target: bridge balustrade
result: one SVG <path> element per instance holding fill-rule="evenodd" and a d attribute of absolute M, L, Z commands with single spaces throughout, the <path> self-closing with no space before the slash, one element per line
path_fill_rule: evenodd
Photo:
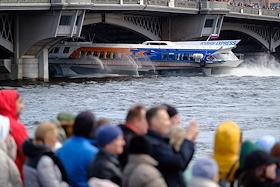
<path fill-rule="evenodd" d="M 3 3 L 51 3 L 51 0 L 0 0 L 0 4 Z"/>
<path fill-rule="evenodd" d="M 262 16 L 263 15 L 277 17 L 279 17 L 279 13 L 280 13 L 279 11 L 275 10 L 261 9 Z"/>
<path fill-rule="evenodd" d="M 198 9 L 198 3 L 195 1 L 180 0 L 176 0 L 175 3 L 175 7 L 184 8 L 189 8 Z"/>
<path fill-rule="evenodd" d="M 228 10 L 228 6 L 227 2 L 210 1 L 201 1 L 201 9 L 208 9 L 212 10 L 210 9 L 219 10 Z"/>
<path fill-rule="evenodd" d="M 140 0 L 123 0 L 123 4 L 140 4 Z"/>
<path fill-rule="evenodd" d="M 250 7 L 243 7 L 242 10 L 243 8 L 243 13 L 246 14 L 250 14 L 259 15 L 259 9 Z"/>
<path fill-rule="evenodd" d="M 120 4 L 120 0 L 92 0 L 92 3 L 97 4 Z"/>

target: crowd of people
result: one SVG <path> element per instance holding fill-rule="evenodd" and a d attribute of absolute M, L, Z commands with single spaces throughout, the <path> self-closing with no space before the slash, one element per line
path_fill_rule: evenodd
<path fill-rule="evenodd" d="M 129 109 L 123 124 L 111 124 L 110 120 L 105 118 L 97 119 L 91 111 L 83 111 L 76 116 L 70 113 L 61 113 L 57 115 L 57 119 L 38 123 L 33 136 L 29 137 L 24 124 L 20 122 L 19 117 L 24 108 L 23 97 L 15 90 L 0 90 L 0 187 L 105 187 L 214 187 L 238 186 L 243 187 L 280 187 L 280 143 L 279 138 L 269 135 L 261 137 L 255 142 L 243 140 L 241 128 L 234 121 L 226 121 L 219 124 L 215 132 L 213 154 L 194 159 L 196 139 L 199 132 L 196 120 L 191 120 L 186 128 L 182 128 L 181 117 L 176 108 L 167 104 L 162 104 L 148 109 L 142 105 L 135 105 Z M 188 166 L 193 159 L 192 166 Z M 208 137 L 210 142 L 212 137 Z"/>

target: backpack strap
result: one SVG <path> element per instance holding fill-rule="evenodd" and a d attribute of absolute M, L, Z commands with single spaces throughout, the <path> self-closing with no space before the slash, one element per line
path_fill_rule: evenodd
<path fill-rule="evenodd" d="M 43 154 L 43 155 L 47 156 L 53 160 L 54 164 L 58 167 L 60 171 L 62 176 L 62 180 L 65 182 L 69 184 L 69 182 L 67 174 L 65 169 L 62 163 L 58 157 L 52 152 L 50 151 L 51 152 L 47 152 Z"/>

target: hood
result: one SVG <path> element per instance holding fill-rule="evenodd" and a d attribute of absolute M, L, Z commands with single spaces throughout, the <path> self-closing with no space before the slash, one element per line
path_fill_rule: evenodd
<path fill-rule="evenodd" d="M 243 169 L 244 167 L 245 159 L 248 155 L 249 154 L 254 151 L 259 150 L 259 147 L 257 145 L 252 142 L 248 140 L 247 140 L 243 142 L 241 148 L 240 155 L 240 159 L 239 163 L 240 165 L 240 169 Z"/>
<path fill-rule="evenodd" d="M 26 157 L 33 158 L 41 155 L 45 153 L 50 151 L 50 149 L 45 145 L 38 145 L 34 144 L 32 139 L 29 139 L 27 140 L 23 143 L 22 148 L 23 152 Z"/>
<path fill-rule="evenodd" d="M 17 114 L 16 113 L 16 102 L 18 94 L 16 90 L 0 90 L 0 114 L 1 114 L 10 118 L 17 120 L 18 118 Z"/>
<path fill-rule="evenodd" d="M 215 137 L 214 150 L 214 159 L 216 160 L 219 167 L 219 179 L 223 179 L 227 174 L 231 168 L 236 162 L 239 158 L 240 147 L 241 141 L 241 133 L 240 128 L 235 122 L 231 121 L 225 121 L 219 125 L 216 131 Z"/>

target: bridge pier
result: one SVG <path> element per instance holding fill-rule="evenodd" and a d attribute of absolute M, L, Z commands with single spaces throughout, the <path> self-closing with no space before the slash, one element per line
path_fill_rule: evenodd
<path fill-rule="evenodd" d="M 48 64 L 48 49 L 46 48 L 44 48 L 41 52 L 38 58 L 38 76 L 39 80 L 45 81 L 49 81 L 49 77 Z"/>

